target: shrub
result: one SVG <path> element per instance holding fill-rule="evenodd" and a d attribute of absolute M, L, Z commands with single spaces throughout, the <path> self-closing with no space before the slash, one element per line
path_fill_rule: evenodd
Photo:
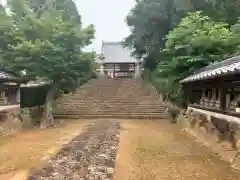
<path fill-rule="evenodd" d="M 172 124 L 176 124 L 177 122 L 177 118 L 180 112 L 177 108 L 170 107 L 172 108 L 168 108 L 167 110 L 170 121 Z"/>
<path fill-rule="evenodd" d="M 190 117 L 189 122 L 190 120 L 190 128 L 194 128 L 197 123 L 197 121 L 196 117 Z"/>

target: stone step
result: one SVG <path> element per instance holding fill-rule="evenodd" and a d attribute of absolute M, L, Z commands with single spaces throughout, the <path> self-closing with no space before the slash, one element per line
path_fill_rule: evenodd
<path fill-rule="evenodd" d="M 114 100 L 116 101 L 106 100 L 102 99 L 101 101 L 100 99 L 94 100 L 88 100 L 78 99 L 80 100 L 74 99 L 63 99 L 59 102 L 63 101 L 68 102 L 72 101 L 70 102 L 73 103 L 80 103 L 78 102 L 85 103 L 110 103 L 121 104 L 125 103 L 132 104 L 150 104 L 148 105 L 155 104 L 160 104 L 160 101 L 154 100 L 142 100 L 138 99 L 134 100 L 119 100 L 121 101 Z"/>
<path fill-rule="evenodd" d="M 157 105 L 161 106 L 161 102 L 157 101 L 150 101 L 152 100 L 144 101 L 140 101 L 136 100 L 131 102 L 127 101 L 112 101 L 98 100 L 92 101 L 76 100 L 65 99 L 61 101 L 57 101 L 60 102 L 64 102 L 66 104 L 70 103 L 73 104 L 89 104 L 87 105 L 92 104 L 108 104 L 123 105 L 123 104 L 130 105 Z"/>
<path fill-rule="evenodd" d="M 96 102 L 65 102 L 65 105 L 71 105 L 75 106 L 90 107 L 98 105 L 101 106 L 99 105 L 105 106 L 120 107 L 124 106 L 125 107 L 144 107 L 148 108 L 147 107 L 151 108 L 158 107 L 162 107 L 159 103 L 153 104 L 137 103 L 130 103 L 126 102 L 120 103 L 115 103 L 107 102 L 109 103 L 104 102 L 106 103 Z"/>
<path fill-rule="evenodd" d="M 88 115 L 97 115 L 101 116 L 101 115 L 105 116 L 103 115 L 119 116 L 145 116 L 143 117 L 148 116 L 165 116 L 165 114 L 163 113 L 134 113 L 118 112 L 119 113 L 115 112 L 117 113 L 109 112 L 110 113 L 102 112 L 95 112 L 89 113 L 73 112 L 62 112 L 60 113 L 54 113 L 54 115 L 70 115 L 68 116 L 75 115 L 83 116 Z"/>
<path fill-rule="evenodd" d="M 115 95 L 111 96 L 108 92 L 104 92 L 107 94 L 101 95 L 99 94 L 94 96 L 88 97 L 78 95 L 74 94 L 73 94 L 72 98 L 74 95 L 74 99 L 81 100 L 93 100 L 107 96 L 106 100 L 125 100 L 123 99 L 127 100 L 131 99 L 132 100 L 136 99 L 149 100 L 147 99 L 152 100 L 156 100 L 155 97 L 151 96 L 135 95 L 121 96 Z M 69 97 L 71 97 L 70 95 Z"/>
<path fill-rule="evenodd" d="M 124 109 L 151 109 L 155 110 L 157 109 L 161 110 L 165 109 L 164 107 L 156 105 L 147 106 L 145 105 L 128 105 L 124 104 L 120 105 L 110 104 L 87 104 L 89 105 L 85 104 L 65 104 L 64 108 L 65 107 L 68 107 L 64 109 L 66 109 L 70 108 L 79 109 L 94 109 L 92 108 L 100 109 L 98 108 L 105 109 L 117 109 L 115 110 Z M 61 108 L 61 106 L 58 106 L 58 108 Z"/>
<path fill-rule="evenodd" d="M 159 106 L 140 106 L 142 105 L 134 106 L 128 106 L 124 105 L 120 106 L 114 105 L 112 104 L 108 106 L 106 105 L 88 105 L 88 106 L 80 104 L 78 105 L 74 104 L 76 105 L 68 104 L 70 105 L 65 105 L 65 107 L 69 108 L 80 109 L 78 110 L 83 109 L 81 110 L 86 109 L 94 109 L 92 108 L 100 109 L 98 108 L 105 109 L 117 109 L 115 110 L 124 109 L 134 109 L 141 110 L 143 109 L 152 110 L 150 109 L 155 110 L 162 110 L 166 108 Z M 61 108 L 60 106 L 59 108 Z"/>
<path fill-rule="evenodd" d="M 138 112 L 122 112 L 124 111 L 116 112 L 107 112 L 101 111 L 97 112 L 93 111 L 92 112 L 90 111 L 86 112 L 82 111 L 75 112 L 77 111 L 64 111 L 60 112 L 54 112 L 54 114 L 60 114 L 75 115 L 81 115 L 94 114 L 98 114 L 98 115 L 102 114 L 105 115 L 103 114 L 117 115 L 121 114 L 130 115 L 128 114 L 135 115 L 157 115 L 166 114 L 163 112 L 140 112 L 142 113 Z"/>
<path fill-rule="evenodd" d="M 97 108 L 79 108 L 81 107 L 77 108 L 75 107 L 63 108 L 59 107 L 61 108 L 58 108 L 58 110 L 54 110 L 54 112 L 69 111 L 74 111 L 79 112 L 77 111 L 84 112 L 100 112 L 98 111 L 107 112 L 140 112 L 138 113 L 145 112 L 149 112 L 147 113 L 156 112 L 165 112 L 165 109 L 148 109 L 144 108 L 140 109 L 141 108 L 137 109 L 132 108 L 134 109 L 132 109 L 128 108 L 130 109 L 124 108 L 108 108 L 110 109 L 106 108 L 105 109 Z"/>
<path fill-rule="evenodd" d="M 124 102 L 125 101 L 119 102 L 103 101 L 86 101 L 78 100 L 80 101 L 74 100 L 64 100 L 66 101 L 61 101 L 59 102 L 64 102 L 66 104 L 83 104 L 90 105 L 99 104 L 108 105 L 106 104 L 112 105 L 116 105 L 123 106 L 121 105 L 135 106 L 139 105 L 142 106 L 140 105 L 147 106 L 161 106 L 160 102 L 156 101 L 140 101 L 126 102 L 128 101 Z"/>
<path fill-rule="evenodd" d="M 150 104 L 148 105 L 155 104 L 160 104 L 160 102 L 156 100 L 149 100 L 151 99 L 145 100 L 140 100 L 142 99 L 134 100 L 135 99 L 127 100 L 109 100 L 103 99 L 101 100 L 97 99 L 93 100 L 79 99 L 75 98 L 77 99 L 62 99 L 63 102 L 63 100 L 66 101 L 71 101 L 71 103 L 80 103 L 78 102 L 85 103 L 106 103 L 123 104 L 127 103 L 130 104 L 141 104 L 139 103 L 146 104 Z"/>
<path fill-rule="evenodd" d="M 69 116 L 73 115 L 90 116 L 109 116 L 114 117 L 119 116 L 123 117 L 130 116 L 140 117 L 151 116 L 163 116 L 165 109 L 158 100 L 158 96 L 156 91 L 151 85 L 144 82 L 140 80 L 130 79 L 121 79 L 117 80 L 107 79 L 103 79 L 99 80 L 94 80 L 90 81 L 75 92 L 75 94 L 64 96 L 59 103 L 63 105 L 55 106 L 56 111 L 54 111 L 55 114 L 62 115 L 66 114 Z"/>
<path fill-rule="evenodd" d="M 102 103 L 109 104 L 121 104 L 119 105 L 125 104 L 134 105 L 138 104 L 155 105 L 161 105 L 161 102 L 160 101 L 152 100 L 147 100 L 143 101 L 139 100 L 125 101 L 124 100 L 120 101 L 113 101 L 103 100 L 105 99 L 99 100 L 87 101 L 79 99 L 80 100 L 72 99 L 73 100 L 69 99 L 64 99 L 60 101 L 56 101 L 59 102 L 70 103 L 70 102 L 74 104 L 80 104 L 78 103 L 84 104 L 82 103 L 88 104 L 92 104 L 99 103 L 104 104 Z"/>
<path fill-rule="evenodd" d="M 54 115 L 54 118 L 58 118 L 62 119 L 60 118 L 73 119 L 92 119 L 107 118 L 111 118 L 128 119 L 165 119 L 165 116 L 161 115 L 157 115 L 151 116 L 147 115 L 143 116 L 145 115 L 119 115 L 121 114 L 117 115 L 97 115 L 99 114 L 93 115 L 94 114 L 88 115 L 67 115 L 63 114 L 65 115 Z"/>
<path fill-rule="evenodd" d="M 143 93 L 135 92 L 139 90 L 134 90 L 132 94 L 132 92 L 130 93 L 119 93 L 115 91 L 110 91 L 103 89 L 100 91 L 95 90 L 91 92 L 85 92 L 86 90 L 79 91 L 72 93 L 76 96 L 80 96 L 87 93 L 90 94 L 91 94 L 96 97 L 99 97 L 103 95 L 108 95 L 110 98 L 112 94 L 112 97 L 119 97 L 134 96 L 136 97 L 141 96 L 144 98 L 145 97 L 153 97 L 153 94 L 148 92 L 149 93 Z M 91 98 L 90 96 L 89 98 Z"/>

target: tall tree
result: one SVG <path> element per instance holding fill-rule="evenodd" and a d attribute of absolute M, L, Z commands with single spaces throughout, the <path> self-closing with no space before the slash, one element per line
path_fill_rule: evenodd
<path fill-rule="evenodd" d="M 195 10 L 200 10 L 204 12 L 204 14 L 210 17 L 214 20 L 225 22 L 230 25 L 229 26 L 229 27 L 237 22 L 239 17 L 240 17 L 240 0 L 205 0 L 201 1 L 195 0 L 191 0 L 193 5 L 195 8 Z"/>
<path fill-rule="evenodd" d="M 188 0 L 144 0 L 140 1 L 137 1 L 136 5 L 131 11 L 127 17 L 126 21 L 131 30 L 131 34 L 125 39 L 124 44 L 130 47 L 134 50 L 132 54 L 138 57 L 143 57 L 144 54 L 146 58 L 145 61 L 145 66 L 151 69 L 155 69 L 158 60 L 162 58 L 160 53 L 160 49 L 164 47 L 164 38 L 167 33 L 177 25 L 182 15 L 185 11 L 189 11 L 192 7 Z"/>
<path fill-rule="evenodd" d="M 0 6 L 0 59 L 1 61 L 4 57 L 4 52 L 8 49 L 8 45 L 11 41 L 12 43 L 12 38 L 11 34 L 12 26 L 11 18 L 6 14 L 6 11 L 4 7 L 2 6 Z"/>
<path fill-rule="evenodd" d="M 81 17 L 78 12 L 77 8 L 74 2 L 75 1 L 69 0 L 29 0 L 29 6 L 31 9 L 39 14 L 50 8 L 53 8 L 60 12 L 61 12 L 62 16 L 64 20 L 70 20 L 76 23 L 81 23 Z"/>
<path fill-rule="evenodd" d="M 187 17 L 183 18 L 178 26 L 168 33 L 166 37 L 166 42 L 165 47 L 163 50 L 166 56 L 170 56 L 167 64 L 162 67 L 160 71 L 165 72 L 167 76 L 170 75 L 175 76 L 178 80 L 192 73 L 196 70 L 200 68 L 208 65 L 215 62 L 220 61 L 227 57 L 236 51 L 235 45 L 231 42 L 229 42 L 229 38 L 233 35 L 228 28 L 227 29 L 228 24 L 213 21 L 212 19 L 207 16 L 203 16 L 201 12 L 197 12 L 193 13 L 189 13 Z"/>
<path fill-rule="evenodd" d="M 181 89 L 179 85 L 179 81 L 189 75 L 193 73 L 197 70 L 208 65 L 216 62 L 221 61 L 234 54 L 239 52 L 239 47 L 240 43 L 237 32 L 240 32 L 238 24 L 230 31 L 228 28 L 228 24 L 220 22 L 216 22 L 207 16 L 205 16 L 200 12 L 196 12 L 194 13 L 189 13 L 189 15 L 182 19 L 179 25 L 171 31 L 170 31 L 166 37 L 165 47 L 162 52 L 163 52 L 167 61 L 163 64 L 159 64 L 157 69 L 155 73 L 155 79 L 159 79 L 162 81 L 158 81 L 160 87 L 163 91 L 168 93 L 172 100 L 184 100 Z"/>
<path fill-rule="evenodd" d="M 76 85 L 80 79 L 90 76 L 92 69 L 92 62 L 95 55 L 92 53 L 84 53 L 81 49 L 88 45 L 94 37 L 94 29 L 92 24 L 86 28 L 82 28 L 80 20 L 79 22 L 75 21 L 79 15 L 76 16 L 69 14 L 69 18 L 66 16 L 68 11 L 61 11 L 54 6 L 50 6 L 39 13 L 39 11 L 33 11 L 28 2 L 24 0 L 10 0 L 9 4 L 11 12 L 11 23 L 12 30 L 9 32 L 11 36 L 11 40 L 8 45 L 1 63 L 2 66 L 11 70 L 18 71 L 25 69 L 28 75 L 32 77 L 42 77 L 52 85 L 47 94 L 46 100 L 45 125 L 53 124 L 54 123 L 51 110 L 52 102 L 57 89 L 61 88 L 64 85 Z"/>
<path fill-rule="evenodd" d="M 226 22 L 229 26 L 236 23 L 238 18 L 240 15 L 240 0 L 174 0 L 143 0 L 139 1 L 136 1 L 136 5 L 130 12 L 126 19 L 127 24 L 130 27 L 131 33 L 124 41 L 124 45 L 133 48 L 133 55 L 140 57 L 145 57 L 145 67 L 150 68 L 151 70 L 155 69 L 158 61 L 166 59 L 161 55 L 160 51 L 165 45 L 165 40 L 164 38 L 166 34 L 180 23 L 181 18 L 185 16 L 188 12 L 203 11 L 203 14 L 208 16 L 214 20 L 219 21 Z"/>

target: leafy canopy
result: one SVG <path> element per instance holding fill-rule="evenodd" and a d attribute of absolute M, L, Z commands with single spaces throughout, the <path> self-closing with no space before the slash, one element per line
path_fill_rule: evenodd
<path fill-rule="evenodd" d="M 166 42 L 165 47 L 162 52 L 166 55 L 168 61 L 163 65 L 159 64 L 159 72 L 167 74 L 175 75 L 179 78 L 182 78 L 200 68 L 208 65 L 217 61 L 220 61 L 234 52 L 235 52 L 235 45 L 230 42 L 229 38 L 233 35 L 227 27 L 228 25 L 224 23 L 219 22 L 215 22 L 207 16 L 203 16 L 201 12 L 196 12 L 194 13 L 189 13 L 187 17 L 183 18 L 180 23 L 176 28 L 169 32 L 166 38 Z"/>
<path fill-rule="evenodd" d="M 216 21 L 219 21 L 228 24 L 228 27 L 236 23 L 240 14 L 240 0 L 172 0 L 137 0 L 135 6 L 130 12 L 126 18 L 126 21 L 131 30 L 131 34 L 124 40 L 124 45 L 133 48 L 133 55 L 140 58 L 145 57 L 145 67 L 150 69 L 152 71 L 155 69 L 158 62 L 164 60 L 165 58 L 160 52 L 165 46 L 165 41 L 164 37 L 172 30 L 179 25 L 182 18 L 186 16 L 188 12 L 202 11 L 202 14 Z"/>
<path fill-rule="evenodd" d="M 47 9 L 41 10 L 41 13 L 39 13 L 37 6 L 31 7 L 27 1 L 23 0 L 10 0 L 9 5 L 11 13 L 11 16 L 3 16 L 5 22 L 1 21 L 0 31 L 4 32 L 6 33 L 1 34 L 3 40 L 1 50 L 3 53 L 1 60 L 1 66 L 10 70 L 16 71 L 18 72 L 25 69 L 28 75 L 32 77 L 42 77 L 52 83 L 59 84 L 75 84 L 79 79 L 87 76 L 92 70 L 91 65 L 94 58 L 94 54 L 82 52 L 82 48 L 91 43 L 91 41 L 94 37 L 94 27 L 91 25 L 86 28 L 82 28 L 80 17 L 77 12 L 77 11 L 70 12 L 64 6 L 61 11 L 61 6 L 62 0 L 55 0 L 56 4 L 48 4 Z M 75 4 L 71 1 L 67 1 L 72 3 L 70 4 L 76 8 Z M 38 7 L 43 7 L 39 5 Z"/>
<path fill-rule="evenodd" d="M 89 45 L 94 37 L 94 28 L 92 24 L 83 29 L 81 22 L 81 18 L 73 1 L 71 0 L 42 0 L 38 1 L 20 0 L 9 0 L 9 14 L 7 14 L 5 9 L 1 6 L 0 13 L 0 67 L 11 71 L 18 72 L 25 70 L 28 76 L 35 78 L 39 78 L 43 79 L 51 84 L 46 95 L 46 105 L 44 119 L 42 122 L 43 127 L 54 124 L 54 120 L 52 114 L 52 102 L 56 93 L 59 89 L 72 90 L 84 81 L 84 82 L 91 77 L 93 72 L 92 65 L 95 55 L 94 53 L 86 53 L 81 50 L 86 46 Z"/>
<path fill-rule="evenodd" d="M 223 60 L 227 57 L 239 51 L 239 47 L 238 46 L 240 42 L 237 37 L 239 35 L 235 32 L 239 32 L 239 26 L 235 25 L 230 31 L 228 28 L 228 24 L 220 22 L 216 22 L 207 16 L 203 15 L 203 13 L 198 11 L 199 12 L 189 13 L 187 17 L 182 18 L 180 24 L 166 35 L 165 40 L 166 40 L 165 47 L 161 52 L 162 52 L 165 58 L 164 61 L 160 62 L 157 68 L 154 73 L 153 83 L 158 84 L 159 90 L 163 93 L 167 93 L 169 99 L 178 103 L 184 104 L 186 99 L 184 97 L 183 91 L 178 81 L 191 74 L 195 71 L 212 63 Z"/>

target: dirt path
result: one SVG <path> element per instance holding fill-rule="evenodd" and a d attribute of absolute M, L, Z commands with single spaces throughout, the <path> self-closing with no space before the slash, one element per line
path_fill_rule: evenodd
<path fill-rule="evenodd" d="M 67 120 L 65 125 L 62 127 L 50 129 L 38 129 L 27 132 L 19 133 L 14 135 L 7 138 L 0 138 L 0 180 L 22 180 L 27 174 L 29 170 L 37 167 L 43 162 L 58 151 L 62 144 L 64 144 L 68 142 L 76 136 L 76 135 L 81 133 L 85 125 L 90 121 L 80 120 Z"/>
<path fill-rule="evenodd" d="M 73 141 L 66 146 L 53 158 L 49 160 L 48 164 L 39 170 L 34 172 L 32 176 L 27 179 L 31 180 L 43 180 L 41 179 L 50 180 L 103 180 L 111 180 L 114 172 L 117 149 L 119 142 L 119 136 L 120 126 L 118 122 L 114 120 L 102 120 L 98 119 L 100 120 L 93 121 L 84 132 L 76 137 Z"/>
<path fill-rule="evenodd" d="M 224 180 L 236 180 L 240 179 L 240 172 L 231 168 L 229 164 L 221 160 L 218 156 L 213 154 L 209 149 L 196 142 L 185 134 L 180 132 L 178 128 L 167 121 L 147 121 L 149 120 L 141 121 L 136 120 L 130 121 L 122 121 L 122 124 L 119 149 L 117 157 L 117 164 L 116 164 L 114 180 Z"/>
<path fill-rule="evenodd" d="M 177 126 L 169 124 L 169 121 L 157 120 L 153 121 L 147 120 L 115 120 L 107 119 L 99 120 L 78 121 L 73 121 L 62 128 L 39 130 L 20 134 L 9 139 L 5 139 L 0 140 L 0 180 L 24 180 L 27 170 L 32 169 L 29 180 L 38 180 L 42 179 L 49 180 L 112 180 L 198 180 L 240 180 L 240 172 L 231 168 L 229 164 L 221 160 L 218 156 L 213 154 L 209 149 L 195 141 L 179 130 Z M 57 152 L 63 143 L 65 145 L 63 149 L 49 160 L 48 158 Z M 43 166 L 38 165 L 47 158 Z M 70 143 L 66 145 L 71 139 L 73 139 Z"/>

